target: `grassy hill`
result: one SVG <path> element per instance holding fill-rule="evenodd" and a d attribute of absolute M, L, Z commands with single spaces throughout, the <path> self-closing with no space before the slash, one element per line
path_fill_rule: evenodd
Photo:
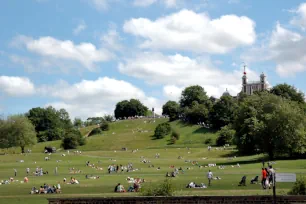
<path fill-rule="evenodd" d="M 169 121 L 165 118 L 160 119 L 147 119 L 127 120 L 110 123 L 110 130 L 98 135 L 88 136 L 92 129 L 96 128 L 96 126 L 91 126 L 80 129 L 82 135 L 87 137 L 87 143 L 85 146 L 79 147 L 79 150 L 86 151 L 102 150 L 106 151 L 111 150 L 121 150 L 123 146 L 129 149 L 155 149 L 179 147 L 185 146 L 196 147 L 205 147 L 205 141 L 210 137 L 214 142 L 217 136 L 215 132 L 197 125 L 191 125 L 185 124 L 179 121 L 170 122 L 172 129 L 173 129 L 180 133 L 180 139 L 174 145 L 170 145 L 170 135 L 162 139 L 157 140 L 153 137 L 155 128 L 158 124 Z M 45 146 L 53 146 L 59 149 L 60 147 L 61 141 L 53 141 L 49 142 L 39 143 L 29 148 L 34 152 L 42 152 Z M 21 148 L 13 148 L 8 151 L 14 153 L 19 153 Z"/>

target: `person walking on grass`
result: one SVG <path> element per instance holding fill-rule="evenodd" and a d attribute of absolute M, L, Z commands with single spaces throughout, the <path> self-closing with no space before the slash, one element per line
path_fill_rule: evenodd
<path fill-rule="evenodd" d="M 208 181 L 208 183 L 209 181 L 208 186 L 211 186 L 211 181 L 213 178 L 213 174 L 210 169 L 207 174 Z"/>
<path fill-rule="evenodd" d="M 262 169 L 262 185 L 263 189 L 266 189 L 266 183 L 265 185 L 267 177 L 267 172 L 263 167 Z"/>

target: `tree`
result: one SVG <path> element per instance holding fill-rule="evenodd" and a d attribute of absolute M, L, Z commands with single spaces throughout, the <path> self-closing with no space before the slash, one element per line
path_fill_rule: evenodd
<path fill-rule="evenodd" d="M 171 122 L 172 121 L 173 121 L 179 118 L 179 108 L 180 108 L 178 103 L 174 101 L 167 101 L 169 102 L 165 102 L 167 103 L 163 105 L 162 110 L 162 114 L 164 115 L 168 115 Z"/>
<path fill-rule="evenodd" d="M 10 143 L 13 146 L 19 146 L 21 149 L 22 153 L 24 153 L 24 147 L 36 144 L 37 141 L 35 129 L 33 125 L 30 120 L 26 117 L 21 115 L 13 115 L 15 116 L 11 116 L 8 118 L 8 122 L 10 125 L 8 132 Z"/>
<path fill-rule="evenodd" d="M 219 129 L 222 127 L 227 125 L 233 122 L 235 116 L 235 112 L 238 106 L 237 101 L 235 100 L 230 96 L 222 96 L 213 106 L 209 114 L 209 118 L 210 122 L 214 128 Z"/>
<path fill-rule="evenodd" d="M 116 106 L 114 113 L 116 118 L 132 117 L 137 116 L 144 116 L 147 114 L 148 108 L 142 104 L 139 100 L 135 99 L 130 99 L 130 101 L 125 100 L 117 103 Z"/>
<path fill-rule="evenodd" d="M 291 156 L 295 154 L 301 154 L 305 153 L 306 147 L 306 125 L 305 114 L 302 109 L 297 103 L 269 93 L 262 92 L 248 97 L 240 104 L 237 112 L 237 116 L 234 122 L 234 128 L 236 131 L 235 141 L 237 145 L 238 150 L 243 153 L 254 153 L 257 151 L 268 154 L 272 160 L 276 154 L 287 154 Z"/>
<path fill-rule="evenodd" d="M 109 123 L 105 121 L 100 124 L 100 129 L 103 131 L 108 131 L 109 129 Z"/>
<path fill-rule="evenodd" d="M 106 115 L 103 117 L 105 121 L 109 122 L 113 122 L 114 121 L 114 117 L 111 115 Z"/>
<path fill-rule="evenodd" d="M 62 142 L 61 146 L 65 149 L 75 149 L 79 146 L 82 146 L 86 144 L 86 140 L 81 134 L 79 130 L 72 128 L 67 131 L 63 139 L 62 138 Z"/>
<path fill-rule="evenodd" d="M 305 97 L 303 93 L 299 91 L 293 86 L 289 85 L 285 83 L 283 84 L 279 84 L 273 87 L 270 91 L 271 93 L 275 95 L 280 96 L 287 99 L 301 103 L 305 103 Z"/>
<path fill-rule="evenodd" d="M 225 125 L 227 126 L 222 127 L 220 131 L 218 131 L 218 137 L 216 141 L 218 147 L 219 146 L 224 146 L 226 144 L 232 144 L 232 141 L 234 138 L 236 131 L 232 129 L 233 128 L 229 125 Z"/>
<path fill-rule="evenodd" d="M 72 124 L 69 118 L 69 114 L 68 113 L 65 109 L 61 109 L 58 111 L 51 106 L 50 106 L 46 108 L 41 108 L 39 107 L 30 109 L 28 113 L 26 115 L 35 127 L 35 129 L 37 133 L 38 141 L 40 142 L 58 140 L 62 138 L 67 130 L 69 130 L 72 126 Z"/>
<path fill-rule="evenodd" d="M 165 136 L 170 134 L 171 130 L 171 128 L 170 124 L 166 122 L 167 123 L 163 123 L 159 124 L 158 125 L 155 130 L 154 137 L 157 139 L 161 139 L 165 137 Z"/>
<path fill-rule="evenodd" d="M 185 107 L 183 110 L 183 116 L 187 122 L 194 124 L 196 124 L 200 122 L 202 123 L 203 122 L 207 123 L 208 119 L 209 110 L 206 105 L 202 104 L 200 104 L 196 101 L 194 101 L 191 106 L 192 107 Z"/>
<path fill-rule="evenodd" d="M 204 104 L 208 101 L 208 97 L 203 87 L 196 85 L 192 86 L 190 86 L 186 88 L 182 91 L 182 93 L 180 101 L 180 106 L 183 107 L 189 107 L 193 104 L 192 103 L 196 101 L 199 104 Z"/>
<path fill-rule="evenodd" d="M 79 128 L 83 126 L 83 121 L 79 118 L 75 118 L 73 124 L 73 126 Z"/>

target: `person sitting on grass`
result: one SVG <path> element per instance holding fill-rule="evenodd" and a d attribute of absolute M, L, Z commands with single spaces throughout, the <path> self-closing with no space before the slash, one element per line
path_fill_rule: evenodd
<path fill-rule="evenodd" d="M 41 186 L 40 185 L 39 194 L 45 193 L 45 190 L 43 186 Z"/>

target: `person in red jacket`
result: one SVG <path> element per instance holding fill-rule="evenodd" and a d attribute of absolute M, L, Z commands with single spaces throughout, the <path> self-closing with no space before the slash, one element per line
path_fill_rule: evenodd
<path fill-rule="evenodd" d="M 267 189 L 266 188 L 265 182 L 267 178 L 267 172 L 263 167 L 262 170 L 262 185 L 263 189 Z"/>

